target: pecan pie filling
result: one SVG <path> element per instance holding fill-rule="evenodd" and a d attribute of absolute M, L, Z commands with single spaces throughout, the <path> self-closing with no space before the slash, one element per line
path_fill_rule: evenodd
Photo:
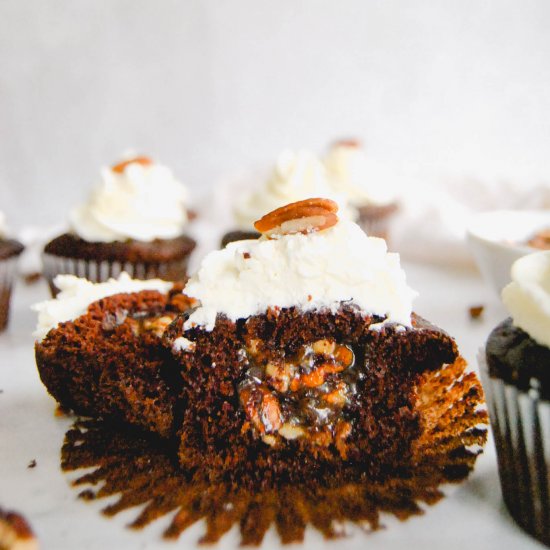
<path fill-rule="evenodd" d="M 334 444 L 342 458 L 346 456 L 346 440 L 352 432 L 352 422 L 346 418 L 345 409 L 355 401 L 357 393 L 357 383 L 362 376 L 357 367 L 355 354 L 350 346 L 339 344 L 330 339 L 322 339 L 301 347 L 293 357 L 282 356 L 277 359 L 267 358 L 259 349 L 259 340 L 251 340 L 243 352 L 243 359 L 249 365 L 238 387 L 240 403 L 248 419 L 243 430 L 251 429 L 264 443 L 274 447 L 280 446 L 284 440 L 306 439 L 313 445 L 324 447 Z"/>

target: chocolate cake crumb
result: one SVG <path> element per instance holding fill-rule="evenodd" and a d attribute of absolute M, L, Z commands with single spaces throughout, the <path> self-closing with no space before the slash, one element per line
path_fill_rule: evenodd
<path fill-rule="evenodd" d="M 475 305 L 470 307 L 469 308 L 469 315 L 472 320 L 475 320 L 480 319 L 484 311 L 484 306 L 482 305 Z"/>
<path fill-rule="evenodd" d="M 37 463 L 36 459 L 33 459 L 28 463 L 27 468 L 31 469 L 36 467 Z"/>

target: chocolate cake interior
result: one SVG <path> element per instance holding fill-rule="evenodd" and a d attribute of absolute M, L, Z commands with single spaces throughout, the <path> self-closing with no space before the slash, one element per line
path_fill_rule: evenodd
<path fill-rule="evenodd" d="M 417 385 L 425 371 L 437 369 L 457 358 L 456 344 L 446 333 L 414 315 L 412 329 L 396 325 L 382 325 L 380 317 L 365 317 L 351 306 L 345 306 L 337 312 L 303 312 L 293 308 L 270 311 L 235 323 L 220 315 L 211 332 L 198 327 L 183 332 L 183 318 L 177 318 L 164 335 L 172 342 L 183 335 L 192 345 L 175 353 L 182 369 L 185 408 L 181 432 L 180 459 L 183 465 L 210 469 L 213 476 L 250 476 L 261 482 L 273 479 L 302 479 L 310 475 L 336 475 L 349 468 L 377 476 L 390 472 L 410 451 L 412 441 L 420 435 L 422 422 L 417 405 Z"/>
<path fill-rule="evenodd" d="M 181 293 L 181 285 L 175 285 L 169 295 L 150 290 L 129 294 L 119 294 L 102 299 L 89 306 L 87 313 L 73 321 L 63 323 L 50 331 L 43 341 L 36 344 L 36 358 L 40 377 L 50 393 L 61 405 L 82 415 L 106 418 L 135 425 L 167 437 L 172 434 L 176 404 L 180 393 L 181 379 L 177 373 L 169 351 L 163 346 L 161 337 L 165 328 L 180 313 L 189 307 L 191 301 Z"/>

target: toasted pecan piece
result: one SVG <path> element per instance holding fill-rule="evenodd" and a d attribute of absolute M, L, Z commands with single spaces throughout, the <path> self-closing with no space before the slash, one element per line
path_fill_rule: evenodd
<path fill-rule="evenodd" d="M 134 163 L 139 164 L 143 166 L 147 166 L 152 164 L 153 162 L 149 157 L 143 156 L 138 156 L 121 162 L 117 164 L 112 167 L 112 171 L 119 174 L 123 173 L 127 166 Z"/>
<path fill-rule="evenodd" d="M 338 220 L 336 213 L 338 210 L 338 205 L 333 200 L 322 198 L 313 198 L 292 203 L 277 209 L 265 215 L 259 220 L 254 223 L 255 229 L 261 233 L 269 237 L 273 235 L 282 235 L 298 233 L 307 233 L 326 229 L 336 224 Z"/>

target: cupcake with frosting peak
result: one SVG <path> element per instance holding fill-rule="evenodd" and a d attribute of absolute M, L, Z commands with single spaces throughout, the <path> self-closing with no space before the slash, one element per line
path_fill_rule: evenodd
<path fill-rule="evenodd" d="M 262 235 L 257 239 L 235 241 L 207 255 L 184 289 L 185 294 L 199 301 L 197 307 L 176 319 L 163 335 L 179 365 L 183 380 L 182 395 L 186 406 L 179 432 L 180 441 L 179 460 L 184 467 L 199 468 L 214 479 L 252 479 L 250 483 L 269 484 L 282 479 L 301 482 L 312 477 L 327 480 L 337 477 L 378 480 L 412 467 L 419 440 L 428 437 L 433 416 L 422 405 L 430 402 L 433 385 L 427 381 L 449 369 L 462 374 L 465 364 L 452 337 L 412 312 L 416 292 L 409 287 L 398 254 L 388 252 L 384 239 L 368 236 L 354 221 L 339 218 L 338 204 L 328 198 L 312 198 L 282 206 L 262 216 L 253 226 Z"/>
<path fill-rule="evenodd" d="M 487 397 L 497 454 L 503 498 L 510 513 L 519 525 L 546 545 L 550 545 L 550 525 L 548 521 L 550 514 L 550 417 L 550 250 L 527 255 L 515 261 L 511 270 L 512 281 L 502 290 L 502 300 L 510 316 L 496 326 L 487 339 L 486 347 L 479 355 L 480 368 Z"/>
<path fill-rule="evenodd" d="M 324 159 L 324 164 L 327 170 L 329 182 L 334 192 L 342 194 L 358 212 L 360 224 L 369 235 L 387 238 L 389 218 L 399 209 L 395 196 L 396 192 L 396 176 L 384 165 L 379 163 L 367 155 L 359 140 L 351 139 L 336 141 L 330 149 Z"/>
<path fill-rule="evenodd" d="M 20 242 L 10 237 L 4 213 L 0 211 L 0 332 L 7 328 L 12 290 L 17 270 L 17 261 L 24 248 Z"/>
<path fill-rule="evenodd" d="M 177 180 L 169 168 L 153 161 L 147 157 L 140 156 L 126 159 L 110 168 L 103 168 L 98 181 L 92 189 L 86 202 L 73 209 L 69 216 L 69 231 L 47 243 L 43 257 L 45 275 L 54 293 L 55 289 L 52 282 L 57 274 L 72 274 L 98 283 L 125 271 L 137 279 L 161 278 L 172 281 L 185 279 L 188 260 L 196 242 L 184 234 L 189 221 L 187 188 Z"/>
<path fill-rule="evenodd" d="M 279 156 L 265 181 L 256 189 L 244 197 L 236 205 L 234 209 L 234 216 L 237 229 L 226 234 L 222 240 L 222 247 L 229 242 L 246 238 L 258 238 L 260 234 L 252 229 L 254 222 L 265 213 L 290 203 L 314 197 L 322 197 L 334 200 L 340 206 L 340 217 L 347 219 L 353 219 L 357 218 L 357 212 L 349 206 L 345 195 L 332 189 L 329 183 L 326 169 L 316 155 L 306 150 L 293 151 L 285 150 Z"/>

